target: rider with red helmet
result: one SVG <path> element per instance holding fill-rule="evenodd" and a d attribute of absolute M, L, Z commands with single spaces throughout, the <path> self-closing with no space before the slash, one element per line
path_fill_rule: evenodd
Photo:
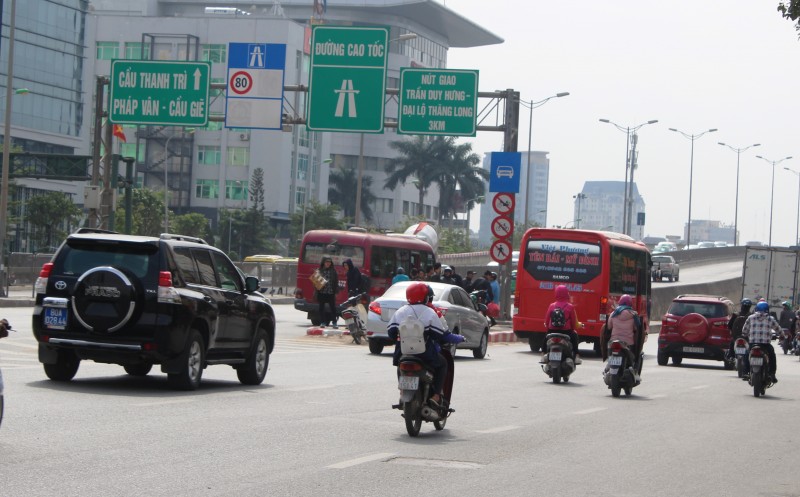
<path fill-rule="evenodd" d="M 399 337 L 401 332 L 401 324 L 408 319 L 414 319 L 419 320 L 424 328 L 425 352 L 416 355 L 434 370 L 434 378 L 433 387 L 435 392 L 430 401 L 437 408 L 440 402 L 445 378 L 447 374 L 447 362 L 440 354 L 441 348 L 439 343 L 459 343 L 464 341 L 464 336 L 453 334 L 448 331 L 446 322 L 440 317 L 429 302 L 429 295 L 433 294 L 432 289 L 426 284 L 422 282 L 416 282 L 409 285 L 406 290 L 406 296 L 408 304 L 403 306 L 395 312 L 387 330 L 389 338 L 396 341 L 396 346 L 393 358 L 393 365 L 397 366 L 402 355 Z"/>

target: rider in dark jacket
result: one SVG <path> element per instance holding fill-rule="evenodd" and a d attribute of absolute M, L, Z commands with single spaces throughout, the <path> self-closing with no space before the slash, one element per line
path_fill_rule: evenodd
<path fill-rule="evenodd" d="M 354 265 L 351 259 L 347 258 L 342 264 L 346 269 L 346 280 L 348 296 L 355 296 L 367 290 L 361 288 L 361 281 L 362 283 L 361 273 Z"/>

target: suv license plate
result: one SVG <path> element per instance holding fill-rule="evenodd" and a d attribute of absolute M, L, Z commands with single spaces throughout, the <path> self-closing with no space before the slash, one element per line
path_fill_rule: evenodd
<path fill-rule="evenodd" d="M 700 353 L 700 354 L 704 353 L 704 348 L 702 347 L 689 347 L 685 346 L 684 348 L 683 346 L 683 352 L 686 353 Z"/>
<path fill-rule="evenodd" d="M 751 366 L 762 366 L 763 364 L 763 358 L 757 357 L 753 357 L 755 358 L 751 358 L 750 361 Z"/>
<path fill-rule="evenodd" d="M 609 356 L 608 364 L 611 366 L 621 366 L 622 364 L 622 356 L 611 356 L 610 358 Z"/>
<path fill-rule="evenodd" d="M 562 356 L 562 352 L 551 352 L 549 355 L 549 360 L 554 361 L 560 361 Z"/>
<path fill-rule="evenodd" d="M 66 329 L 68 310 L 64 308 L 56 308 L 44 307 L 44 326 L 49 329 Z"/>
<path fill-rule="evenodd" d="M 735 348 L 735 353 L 738 355 L 744 355 L 747 351 L 748 350 L 744 347 L 739 347 Z"/>
<path fill-rule="evenodd" d="M 399 379 L 399 383 L 398 388 L 401 390 L 417 390 L 419 387 L 419 377 L 415 376 L 401 376 Z"/>

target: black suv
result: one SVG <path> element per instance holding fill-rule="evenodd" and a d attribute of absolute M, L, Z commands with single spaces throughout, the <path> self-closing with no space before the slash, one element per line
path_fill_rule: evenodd
<path fill-rule="evenodd" d="M 199 385 L 204 367 L 211 364 L 231 364 L 243 384 L 256 385 L 262 382 L 266 374 L 275 338 L 275 315 L 269 300 L 258 292 L 259 280 L 254 277 L 244 277 L 225 254 L 198 238 L 168 234 L 158 237 L 134 236 L 93 229 L 80 229 L 65 240 L 50 262 L 44 265 L 35 286 L 36 299 L 33 317 L 33 332 L 39 344 L 39 358 L 48 377 L 56 381 L 69 381 L 75 376 L 81 359 L 121 365 L 129 375 L 145 376 L 158 363 L 173 388 L 194 391 Z"/>

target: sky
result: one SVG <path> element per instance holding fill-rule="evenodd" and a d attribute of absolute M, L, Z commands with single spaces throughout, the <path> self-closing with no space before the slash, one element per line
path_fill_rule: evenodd
<path fill-rule="evenodd" d="M 740 154 L 738 218 L 740 241 L 769 241 L 771 201 L 774 197 L 772 233 L 772 245 L 792 245 L 798 230 L 799 177 L 783 167 L 800 171 L 799 126 L 795 125 L 800 115 L 800 40 L 792 22 L 782 18 L 776 9 L 779 0 L 605 0 L 492 0 L 439 0 L 452 10 L 505 39 L 504 44 L 448 51 L 448 69 L 479 69 L 479 89 L 484 92 L 510 88 L 519 91 L 522 100 L 537 101 L 563 91 L 571 95 L 552 100 L 533 111 L 532 149 L 550 152 L 548 225 L 562 225 L 573 219 L 573 196 L 582 190 L 584 181 L 625 180 L 626 134 L 598 120 L 604 118 L 629 128 L 656 118 L 659 122 L 639 129 L 638 160 L 635 181 L 646 205 L 645 236 L 682 235 L 688 217 L 689 183 L 692 141 L 669 128 L 696 135 L 714 127 L 719 130 L 694 139 L 692 219 L 711 219 L 734 225 L 736 208 L 737 153 L 717 143 L 721 141 L 739 149 L 757 143 L 761 145 Z M 478 154 L 502 150 L 502 133 L 479 131 L 475 138 L 464 138 Z M 528 109 L 520 108 L 519 150 L 528 150 Z M 791 155 L 795 157 L 776 165 L 772 196 L 772 165 L 755 155 L 774 161 Z"/>

